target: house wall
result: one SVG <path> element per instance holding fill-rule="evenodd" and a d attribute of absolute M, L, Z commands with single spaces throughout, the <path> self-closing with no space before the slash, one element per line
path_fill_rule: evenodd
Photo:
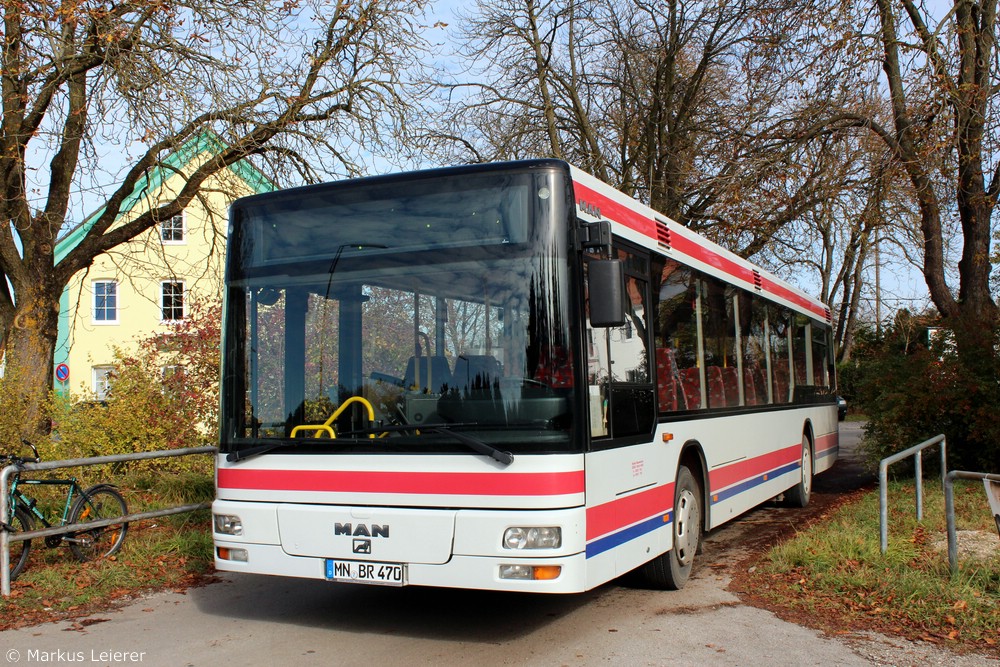
<path fill-rule="evenodd" d="M 260 179 L 256 189 L 241 177 L 239 170 L 225 170 L 209 181 L 201 196 L 194 199 L 184 212 L 183 241 L 162 241 L 160 226 L 155 227 L 130 242 L 96 258 L 91 267 L 75 276 L 64 291 L 61 302 L 59 339 L 55 353 L 56 371 L 62 363 L 69 368 L 69 378 L 61 382 L 58 371 L 54 380 L 56 391 L 84 395 L 97 389 L 94 371 L 113 364 L 115 347 L 128 352 L 136 349 L 138 342 L 155 334 L 170 331 L 162 316 L 161 287 L 162 281 L 183 282 L 185 311 L 192 300 L 219 300 L 222 294 L 225 242 L 229 205 L 234 199 L 260 190 Z M 139 199 L 121 221 L 137 216 L 170 197 L 184 184 L 179 176 L 173 176 L 153 189 L 149 196 Z M 109 322 L 96 320 L 94 286 L 99 280 L 116 282 L 116 320 Z"/>

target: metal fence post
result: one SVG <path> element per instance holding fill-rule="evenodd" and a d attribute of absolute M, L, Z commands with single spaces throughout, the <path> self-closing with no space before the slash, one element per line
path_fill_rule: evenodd
<path fill-rule="evenodd" d="M 881 460 L 879 464 L 880 508 L 880 546 L 882 555 L 887 552 L 888 540 L 888 528 L 887 524 L 888 506 L 887 473 L 889 465 L 913 456 L 915 461 L 916 515 L 919 521 L 923 519 L 922 450 L 940 443 L 942 475 L 942 484 L 945 484 L 947 465 L 947 448 L 945 435 L 941 434 L 898 453 Z"/>
<path fill-rule="evenodd" d="M 8 531 L 0 527 L 0 593 L 5 597 L 10 597 L 10 557 L 9 548 L 10 544 Z M 0 522 L 8 526 L 12 519 L 9 508 L 7 490 L 7 481 L 14 466 L 6 466 L 0 473 Z"/>

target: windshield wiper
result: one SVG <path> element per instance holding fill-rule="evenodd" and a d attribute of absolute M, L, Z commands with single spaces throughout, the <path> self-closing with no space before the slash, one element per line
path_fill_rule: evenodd
<path fill-rule="evenodd" d="M 470 448 L 482 454 L 488 455 L 495 460 L 505 465 L 509 465 L 513 463 L 514 459 L 512 452 L 501 450 L 483 441 L 463 433 L 452 430 L 451 425 L 445 424 L 439 425 L 425 425 L 420 428 L 449 435 Z"/>
<path fill-rule="evenodd" d="M 505 465 L 513 464 L 514 458 L 511 452 L 501 450 L 481 440 L 460 432 L 452 430 L 457 427 L 472 426 L 476 424 L 452 423 L 439 423 L 435 424 L 388 425 L 359 431 L 354 431 L 344 434 L 350 436 L 372 433 L 398 432 L 415 431 L 428 431 L 448 435 L 476 452 L 486 455 Z"/>

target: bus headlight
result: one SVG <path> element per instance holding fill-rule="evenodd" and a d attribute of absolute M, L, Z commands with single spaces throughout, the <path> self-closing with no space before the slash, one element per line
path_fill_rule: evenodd
<path fill-rule="evenodd" d="M 503 547 L 507 549 L 553 549 L 561 547 L 561 527 L 510 527 L 505 532 L 503 538 Z"/>
<path fill-rule="evenodd" d="M 215 532 L 221 534 L 239 536 L 243 535 L 243 527 L 240 517 L 233 515 L 227 515 L 215 514 L 213 516 Z"/>

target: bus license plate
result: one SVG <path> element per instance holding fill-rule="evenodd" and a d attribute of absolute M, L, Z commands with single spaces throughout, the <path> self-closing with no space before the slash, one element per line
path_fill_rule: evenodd
<path fill-rule="evenodd" d="M 393 586 L 401 586 L 406 585 L 406 564 L 326 559 L 326 578 L 333 581 Z"/>

